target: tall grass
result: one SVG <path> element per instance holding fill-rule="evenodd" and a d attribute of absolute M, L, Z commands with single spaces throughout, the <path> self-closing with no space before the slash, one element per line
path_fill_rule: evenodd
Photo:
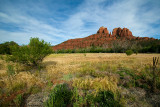
<path fill-rule="evenodd" d="M 105 77 L 103 78 L 92 78 L 94 79 L 90 78 L 78 78 L 73 80 L 73 87 L 78 87 L 76 88 L 87 90 L 91 90 L 89 89 L 96 91 L 94 92 L 98 92 L 100 90 L 108 90 L 114 92 L 116 92 L 118 90 L 117 83 L 117 79 L 114 77 Z"/>

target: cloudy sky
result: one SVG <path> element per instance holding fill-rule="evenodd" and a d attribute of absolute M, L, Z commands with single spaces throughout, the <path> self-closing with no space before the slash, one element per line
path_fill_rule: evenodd
<path fill-rule="evenodd" d="M 32 37 L 37 37 L 51 43 L 53 46 L 69 39 L 80 38 L 88 36 L 97 32 L 98 28 L 102 26 L 107 27 L 110 32 L 115 28 L 118 27 L 124 28 L 123 27 L 129 28 L 132 32 L 134 36 L 149 37 L 160 38 L 160 0 L 0 0 L 0 43 L 7 41 L 14 41 L 21 45 L 29 43 L 29 39 Z"/>

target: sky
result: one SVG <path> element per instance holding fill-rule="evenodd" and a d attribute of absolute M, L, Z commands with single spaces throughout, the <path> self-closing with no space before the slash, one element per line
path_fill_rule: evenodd
<path fill-rule="evenodd" d="M 82 38 L 96 33 L 98 29 L 102 26 L 107 27 L 110 33 L 115 28 L 119 27 L 124 28 L 124 27 L 130 29 L 134 36 L 145 37 L 152 37 L 160 39 L 160 0 L 0 0 L 0 43 L 8 41 L 14 41 L 21 45 L 24 44 L 28 44 L 31 37 L 37 37 L 51 43 L 51 45 L 56 45 L 60 43 L 69 39 Z"/>

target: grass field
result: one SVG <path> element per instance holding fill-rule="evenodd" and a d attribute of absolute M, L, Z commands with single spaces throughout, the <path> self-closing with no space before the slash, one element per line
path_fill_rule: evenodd
<path fill-rule="evenodd" d="M 92 99 L 101 98 L 99 97 L 94 98 L 100 94 L 98 93 L 106 91 L 112 92 L 115 101 L 122 106 L 155 106 L 160 105 L 160 93 L 159 95 L 160 87 L 160 73 L 158 73 L 160 69 L 160 61 L 157 66 L 156 88 L 157 86 L 156 93 L 152 93 L 150 92 L 152 84 L 152 73 L 153 57 L 160 57 L 160 54 L 135 54 L 128 56 L 122 53 L 88 53 L 82 54 L 76 53 L 74 54 L 53 54 L 45 58 L 41 65 L 37 68 L 33 68 L 27 67 L 23 65 L 15 63 L 7 62 L 3 60 L 5 56 L 2 56 L 0 62 L 0 105 L 12 105 L 20 106 L 24 105 L 25 101 L 29 95 L 44 92 L 52 93 L 52 92 L 57 84 L 66 84 L 69 89 L 73 90 L 72 100 L 70 103 L 74 106 L 88 106 L 88 104 L 94 106 L 100 106 L 101 102 L 98 100 L 92 100 Z"/>

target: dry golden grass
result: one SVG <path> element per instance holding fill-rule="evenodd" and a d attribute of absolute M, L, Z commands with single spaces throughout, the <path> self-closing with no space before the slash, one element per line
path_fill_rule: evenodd
<path fill-rule="evenodd" d="M 55 70 L 56 69 L 54 68 L 58 68 L 59 72 L 67 73 L 79 71 L 80 67 L 84 64 L 89 63 L 93 65 L 95 65 L 91 67 L 96 67 L 99 63 L 104 64 L 102 63 L 106 64 L 103 66 L 109 66 L 111 69 L 116 70 L 116 67 L 124 67 L 134 69 L 136 69 L 140 71 L 145 68 L 143 67 L 147 65 L 152 65 L 152 58 L 155 57 L 160 57 L 160 54 L 142 54 L 127 56 L 126 54 L 120 53 L 117 54 L 113 53 L 87 53 L 85 57 L 84 54 L 80 54 L 78 53 L 76 54 L 59 54 L 51 55 L 45 58 L 44 62 L 54 62 L 56 63 L 56 67 L 55 66 L 55 65 L 50 64 L 50 66 L 46 69 L 50 71 L 49 73 L 51 73 L 53 69 L 53 73 Z"/>
<path fill-rule="evenodd" d="M 152 63 L 152 58 L 155 57 L 160 57 L 160 54 L 140 54 L 128 56 L 126 54 L 122 53 L 117 53 L 119 54 L 115 53 L 87 53 L 85 57 L 84 54 L 81 54 L 77 53 L 75 54 L 59 54 L 51 55 L 47 57 L 46 57 L 44 61 L 54 61 L 58 63 L 59 64 L 67 64 L 72 62 L 76 63 L 91 62 L 98 62 L 107 61 L 112 63 L 113 61 L 115 64 L 120 62 L 130 64 L 148 64 Z"/>
<path fill-rule="evenodd" d="M 86 55 L 78 53 L 74 54 L 53 54 L 45 58 L 46 59 L 42 62 L 45 63 L 49 62 L 46 68 L 47 72 L 47 74 L 50 78 L 51 79 L 59 79 L 63 77 L 63 75 L 70 74 L 81 74 L 81 76 L 75 77 L 73 77 L 73 86 L 83 88 L 86 86 L 83 84 L 88 84 L 87 86 L 91 88 L 91 87 L 96 88 L 96 84 L 95 86 L 88 85 L 92 83 L 97 84 L 102 80 L 103 80 L 109 77 L 109 75 L 106 75 L 103 71 L 112 73 L 116 73 L 121 68 L 131 69 L 132 71 L 139 72 L 145 71 L 143 70 L 147 67 L 151 67 L 149 66 L 153 64 L 152 63 L 153 57 L 160 57 L 160 54 L 140 54 L 136 55 L 134 54 L 130 56 L 125 55 L 127 54 L 121 53 L 87 53 Z M 116 85 L 114 84 L 113 86 L 109 83 L 113 83 L 110 79 L 107 79 L 106 82 L 108 83 L 102 83 L 104 84 L 109 84 L 111 85 L 105 85 L 105 90 L 106 89 L 108 89 L 112 90 L 116 89 Z M 99 80 L 96 76 L 96 79 L 94 78 L 82 79 L 81 77 L 86 75 L 90 75 L 91 73 L 93 77 L 94 76 L 99 75 Z M 112 77 L 114 76 L 112 75 L 111 75 Z M 102 88 L 103 90 L 104 88 L 104 87 Z M 103 72 L 98 72 L 101 71 Z M 103 77 L 105 78 L 100 78 Z M 110 88 L 112 87 L 113 89 Z"/>
<path fill-rule="evenodd" d="M 117 82 L 118 82 L 116 77 L 110 76 L 112 77 L 107 77 L 107 76 L 103 78 L 77 78 L 73 80 L 73 87 L 76 87 L 82 89 L 88 90 L 92 89 L 93 91 L 98 92 L 99 90 L 103 91 L 104 90 L 108 90 L 114 92 L 116 92 L 118 88 L 117 87 Z"/>
<path fill-rule="evenodd" d="M 19 73 L 9 77 L 6 76 L 6 77 L 0 80 L 1 85 L 0 87 L 4 89 L 5 89 L 6 93 L 14 92 L 15 91 L 20 90 L 24 90 L 22 89 L 28 90 L 32 87 L 37 86 L 42 87 L 44 83 L 41 79 L 36 77 L 32 74 L 28 72 L 21 72 Z"/>
<path fill-rule="evenodd" d="M 119 68 L 126 68 L 131 69 L 138 72 L 144 71 L 144 69 L 147 65 L 148 67 L 153 64 L 152 63 L 153 57 L 160 57 L 160 54 L 142 54 L 127 56 L 126 54 L 122 53 L 114 54 L 116 53 L 87 53 L 86 55 L 78 53 L 74 53 L 76 54 L 53 54 L 45 58 L 42 63 L 45 67 L 46 72 L 42 72 L 44 76 L 36 76 L 30 73 L 26 72 L 20 72 L 15 75 L 11 78 L 12 84 L 12 88 L 11 86 L 8 77 L 7 73 L 6 72 L 7 70 L 6 65 L 8 64 L 0 59 L 0 88 L 6 89 L 9 91 L 13 89 L 13 87 L 23 86 L 24 85 L 29 88 L 35 85 L 39 85 L 40 86 L 44 84 L 44 80 L 50 81 L 54 81 L 59 80 L 64 77 L 63 76 L 63 75 L 72 74 L 70 75 L 74 74 L 73 79 L 71 79 L 73 86 L 83 88 L 87 86 L 93 89 L 97 89 L 97 86 L 102 88 L 99 89 L 106 89 L 114 91 L 117 89 L 117 81 L 119 80 L 115 79 L 113 82 L 110 78 L 115 78 L 113 75 L 110 77 L 104 73 L 99 73 L 102 71 L 109 72 L 113 73 L 118 71 Z M 87 72 L 92 69 L 96 72 L 95 76 L 98 71 L 99 75 L 106 75 L 102 77 L 97 77 L 91 78 L 92 77 L 86 78 L 87 79 L 75 75 L 84 73 L 84 71 Z M 21 70 L 22 65 L 21 67 L 20 64 L 18 70 Z M 90 75 L 90 73 L 86 73 L 86 75 Z"/>
<path fill-rule="evenodd" d="M 44 59 L 43 63 L 46 67 L 47 73 L 44 74 L 51 76 L 56 76 L 56 74 L 60 74 L 61 75 L 71 73 L 78 73 L 83 66 L 81 66 L 87 64 L 91 67 L 95 69 L 102 68 L 110 69 L 109 68 L 113 71 L 116 70 L 117 67 L 124 67 L 132 69 L 136 69 L 136 70 L 140 71 L 145 68 L 143 67 L 147 65 L 152 65 L 152 58 L 155 57 L 160 57 L 160 54 L 141 54 L 128 56 L 125 54 L 121 53 L 115 54 L 117 53 L 87 53 L 86 56 L 84 54 L 77 53 L 73 54 L 53 54 L 49 56 Z M 0 76 L 1 76 L 5 75 L 6 67 L 7 63 L 1 60 L 0 61 Z M 21 64 L 20 67 L 22 67 Z"/>
<path fill-rule="evenodd" d="M 7 62 L 4 60 L 0 59 L 0 86 L 1 90 L 0 94 L 5 94 L 19 90 L 23 90 L 23 89 L 27 90 L 34 86 L 41 86 L 39 87 L 43 86 L 44 82 L 41 78 L 36 77 L 32 74 L 30 72 L 24 71 L 26 68 L 26 67 L 20 64 L 15 63 L 11 62 Z M 7 65 L 11 65 L 15 68 L 14 69 L 15 74 L 11 76 L 9 74 L 8 76 L 7 70 L 10 70 L 7 67 Z M 22 71 L 24 72 L 21 72 Z"/>

